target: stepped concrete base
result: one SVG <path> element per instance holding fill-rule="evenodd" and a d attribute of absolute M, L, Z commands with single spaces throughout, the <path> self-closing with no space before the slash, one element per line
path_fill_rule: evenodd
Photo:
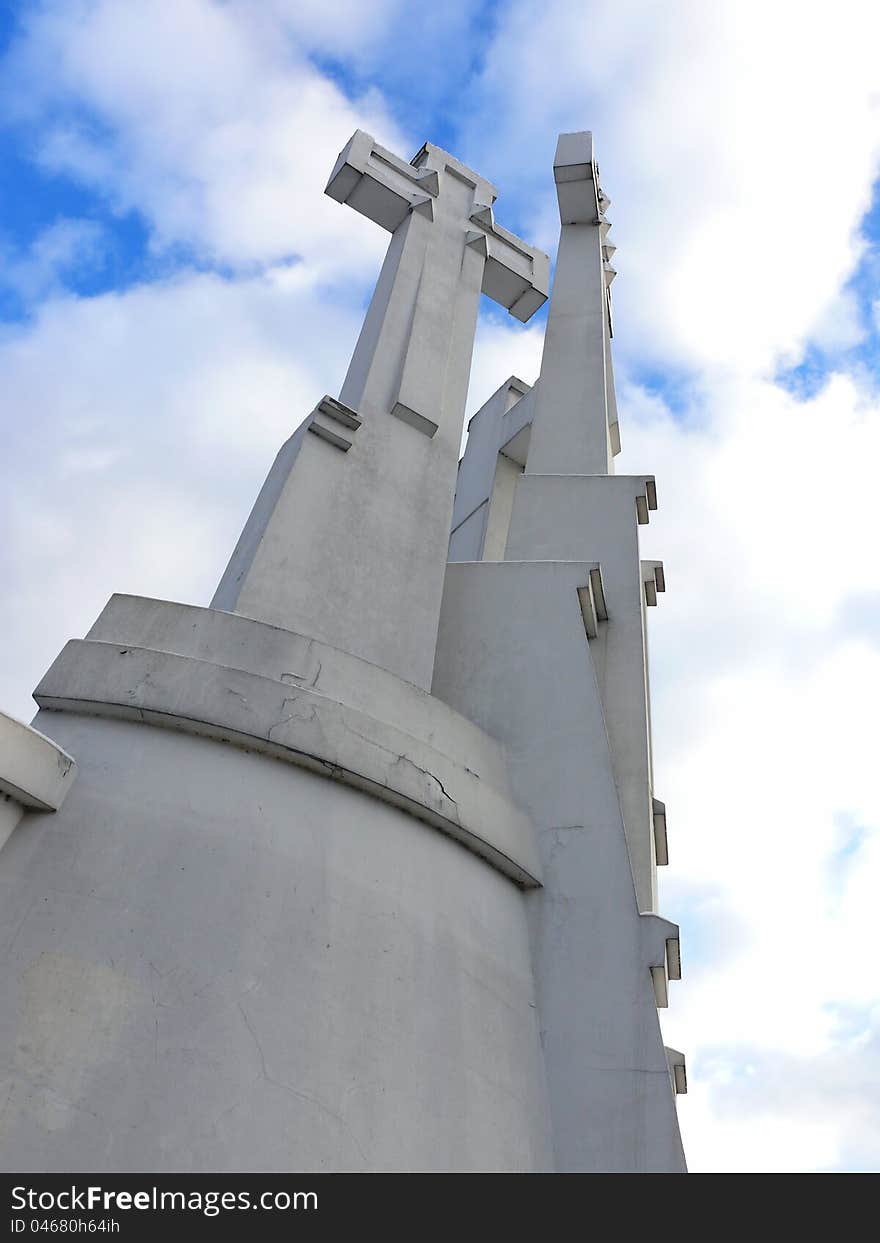
<path fill-rule="evenodd" d="M 80 778 L 60 812 L 20 825 L 0 857 L 0 1074 L 8 1094 L 0 1136 L 0 1166 L 47 1170 L 532 1170 L 552 1167 L 524 891 L 540 871 L 530 823 L 511 799 L 499 746 L 445 704 L 378 669 L 310 641 L 243 618 L 117 596 L 85 642 L 65 651 L 39 688 L 39 727 L 78 758 Z M 286 713 L 270 701 L 264 682 L 287 694 Z M 404 738 L 415 760 L 390 755 Z M 333 698 L 337 679 L 349 689 L 348 702 Z"/>

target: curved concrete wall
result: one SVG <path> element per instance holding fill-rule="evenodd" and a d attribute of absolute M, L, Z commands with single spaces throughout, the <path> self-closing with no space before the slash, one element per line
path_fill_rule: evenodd
<path fill-rule="evenodd" d="M 0 942 L 4 963 L 0 1021 L 9 1095 L 0 1126 L 0 1165 L 51 1170 L 535 1170 L 549 1167 L 544 1091 L 523 894 L 511 880 L 443 833 L 374 797 L 292 765 L 216 741 L 126 721 L 42 711 L 37 725 L 78 757 L 80 778 L 58 814 L 29 816 L 0 855 Z"/>
<path fill-rule="evenodd" d="M 524 886 L 539 884 L 540 868 L 532 824 L 510 797 L 506 760 L 497 742 L 438 699 L 378 667 L 315 640 L 228 613 L 134 597 L 113 597 L 86 641 L 69 642 L 33 694 L 42 709 L 132 720 L 210 737 L 294 763 L 366 791 L 447 832 Z"/>

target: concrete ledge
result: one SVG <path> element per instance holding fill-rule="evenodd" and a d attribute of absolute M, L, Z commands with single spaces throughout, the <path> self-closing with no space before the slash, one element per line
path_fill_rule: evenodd
<path fill-rule="evenodd" d="M 571 475 L 532 473 L 526 471 L 518 485 L 518 489 L 540 490 L 540 503 L 545 505 L 548 500 L 558 508 L 553 520 L 555 526 L 563 530 L 572 529 L 570 519 L 573 506 L 577 505 L 582 509 L 586 499 L 587 504 L 613 505 L 618 497 L 629 497 L 627 505 L 635 503 L 637 525 L 648 525 L 650 512 L 657 509 L 657 495 L 654 477 L 646 475 Z M 539 534 L 548 524 L 544 523 L 537 527 Z M 531 524 L 532 515 L 530 511 L 526 516 Z M 555 549 L 548 548 L 547 556 Z M 611 520 L 609 513 L 606 520 Z"/>
<path fill-rule="evenodd" d="M 428 437 L 432 439 L 438 429 L 438 424 L 400 401 L 396 401 L 391 411 L 392 415 Z"/>
<path fill-rule="evenodd" d="M 641 560 L 641 573 L 643 582 L 645 602 L 647 606 L 652 607 L 657 606 L 658 594 L 666 591 L 664 566 L 662 561 L 652 560 Z"/>
<path fill-rule="evenodd" d="M 686 1060 L 684 1054 L 665 1045 L 665 1050 L 672 1088 L 675 1094 L 687 1094 L 687 1087 Z"/>
<path fill-rule="evenodd" d="M 52 741 L 31 727 L 0 712 L 0 849 L 4 845 L 28 809 L 51 813 L 60 807 L 77 774 L 75 761 Z"/>
<path fill-rule="evenodd" d="M 507 789 L 507 766 L 501 747 L 474 723 L 425 690 L 403 680 L 383 668 L 310 637 L 231 612 L 130 595 L 114 594 L 86 636 L 90 640 L 149 649 L 193 658 L 235 670 L 251 673 L 294 687 L 302 687 L 360 710 L 379 720 L 388 721 L 472 770 L 498 789 Z"/>
<path fill-rule="evenodd" d="M 641 914 L 641 919 L 648 966 L 650 970 L 657 1008 L 668 1008 L 668 984 L 670 980 L 677 980 L 681 978 L 680 933 L 677 925 L 659 916 L 652 914 Z"/>
<path fill-rule="evenodd" d="M 386 684 L 384 701 L 369 712 L 307 685 L 152 647 L 91 640 L 69 642 L 34 693 L 40 708 L 130 719 L 217 739 L 299 765 L 358 788 L 396 806 L 455 838 L 524 888 L 540 884 L 540 868 L 532 824 L 509 797 L 504 760 L 496 742 L 438 700 L 380 670 L 399 689 L 396 705 Z M 146 616 L 162 613 L 166 629 L 190 630 L 190 643 L 199 643 L 190 615 L 212 612 L 144 600 Z M 206 620 L 222 630 L 226 619 L 237 636 L 242 626 L 256 632 L 275 629 L 231 615 L 216 614 Z M 215 633 L 214 651 L 231 646 Z M 334 650 L 320 645 L 325 661 L 331 663 Z M 259 657 L 259 641 L 242 647 Z M 344 663 L 367 664 L 339 652 Z M 288 640 L 299 639 L 307 652 L 309 640 L 288 634 Z M 375 674 L 375 666 L 366 666 L 367 677 Z M 390 710 L 379 717 L 379 706 Z"/>
<path fill-rule="evenodd" d="M 655 849 L 655 857 L 657 866 L 667 866 L 669 862 L 668 849 L 666 809 L 665 803 L 653 797 L 652 802 L 652 813 Z"/>
<path fill-rule="evenodd" d="M 636 499 L 637 522 L 641 525 L 649 524 L 649 511 L 657 510 L 657 503 L 656 484 L 653 476 L 643 476 L 644 491 L 637 494 Z"/>
<path fill-rule="evenodd" d="M 601 567 L 597 562 L 589 571 L 589 575 L 585 586 L 577 588 L 585 630 L 589 639 L 595 639 L 598 635 L 598 624 L 608 620 L 608 613 L 601 573 Z"/>
<path fill-rule="evenodd" d="M 23 808 L 44 811 L 55 811 L 60 807 L 75 778 L 76 762 L 52 741 L 31 727 L 0 711 L 0 793 L 7 796 Z"/>
<path fill-rule="evenodd" d="M 308 430 L 345 452 L 350 449 L 353 436 L 361 425 L 361 420 L 354 411 L 332 397 L 325 395 L 313 411 L 308 426 Z"/>

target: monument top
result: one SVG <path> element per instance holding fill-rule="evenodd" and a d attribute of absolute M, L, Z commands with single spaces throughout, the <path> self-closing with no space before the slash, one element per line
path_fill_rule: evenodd
<path fill-rule="evenodd" d="M 592 135 L 589 131 L 559 134 L 554 163 L 554 179 L 556 183 L 561 225 L 575 224 L 608 225 L 604 213 L 610 205 L 610 200 L 601 189 L 598 164 L 595 159 Z"/>
<path fill-rule="evenodd" d="M 349 206 L 394 234 L 413 212 L 433 222 L 438 213 L 449 218 L 447 228 L 456 228 L 463 246 L 477 247 L 485 261 L 481 291 L 524 323 L 544 304 L 549 293 L 549 257 L 496 223 L 492 206 L 499 195 L 495 186 L 441 147 L 426 142 L 410 163 L 378 144 L 370 134 L 358 129 L 338 157 L 324 193 Z M 443 194 L 440 180 L 449 180 L 454 184 Z M 437 283 L 432 274 L 431 287 Z"/>

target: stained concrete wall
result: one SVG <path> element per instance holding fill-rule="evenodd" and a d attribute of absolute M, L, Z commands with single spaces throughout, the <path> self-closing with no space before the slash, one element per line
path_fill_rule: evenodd
<path fill-rule="evenodd" d="M 639 501 L 647 508 L 648 477 L 637 476 L 525 475 L 518 480 L 505 555 L 511 560 L 551 559 L 601 562 L 609 620 L 592 649 L 639 904 L 640 911 L 657 911 L 657 890 L 652 811 L 653 781 L 647 683 L 644 592 L 638 542 Z"/>
<path fill-rule="evenodd" d="M 644 634 L 645 581 L 635 529 L 655 503 L 652 480 L 606 477 L 617 442 L 610 366 L 607 221 L 588 134 L 561 137 L 555 172 L 566 244 L 538 390 L 511 378 L 475 418 L 454 504 L 452 490 L 480 290 L 525 321 L 546 296 L 548 259 L 494 223 L 494 188 L 436 147 L 407 164 L 359 132 L 339 158 L 327 191 L 393 232 L 392 244 L 338 403 L 325 397 L 280 453 L 209 610 L 115 596 L 85 641 L 70 641 L 36 690 L 41 728 L 77 758 L 81 776 L 65 803 L 31 803 L 0 856 L 0 1076 L 8 1089 L 0 1119 L 0 1164 L 55 1170 L 682 1170 L 673 1092 L 685 1083 L 682 1055 L 663 1049 L 656 1014 L 679 970 L 678 930 L 655 910 L 652 784 Z M 453 559 L 505 556 L 500 564 L 444 565 L 451 519 Z"/>
<path fill-rule="evenodd" d="M 485 292 L 523 322 L 547 299 L 550 259 L 495 223 L 492 207 L 497 194 L 493 185 L 440 148 L 428 143 L 412 165 L 379 146 L 359 130 L 338 159 L 326 191 L 392 232 L 389 248 L 340 396 L 347 428 L 342 435 L 295 435 L 281 451 L 218 588 L 213 606 L 305 633 L 379 665 L 425 689 L 429 689 L 453 504 L 457 465 L 480 296 Z"/>
<path fill-rule="evenodd" d="M 374 798 L 296 767 L 217 742 L 129 722 L 41 711 L 36 723 L 79 758 L 80 779 L 59 814 L 33 816 L 14 833 L 0 857 L 0 1074 L 9 1090 L 0 1128 L 0 1166 L 51 1171 L 212 1170 L 531 1170 L 550 1167 L 543 1081 L 523 891 L 447 836 Z"/>
<path fill-rule="evenodd" d="M 679 936 L 674 925 L 639 913 L 596 672 L 579 605 L 578 589 L 588 582 L 589 568 L 573 562 L 449 564 L 435 671 L 434 692 L 506 744 L 514 789 L 536 825 L 545 885 L 529 893 L 538 1009 L 552 1123 L 555 1162 L 557 1171 L 683 1171 L 685 1167 L 670 1076 L 658 1020 L 651 966 L 661 962 L 663 938 Z"/>

